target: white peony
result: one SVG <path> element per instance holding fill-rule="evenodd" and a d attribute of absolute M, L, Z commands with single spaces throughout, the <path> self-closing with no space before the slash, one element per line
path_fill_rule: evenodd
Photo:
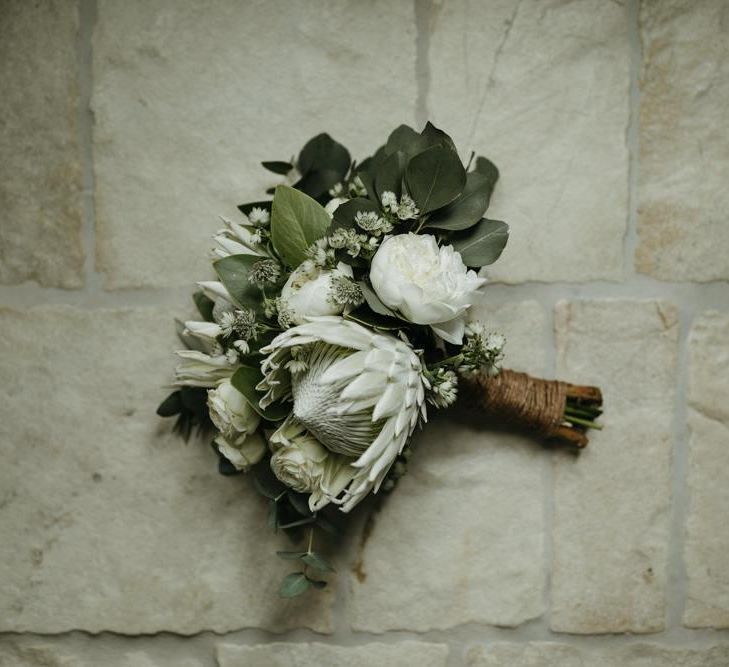
<path fill-rule="evenodd" d="M 408 233 L 391 237 L 384 241 L 372 260 L 370 278 L 373 288 L 382 302 L 411 322 L 430 326 L 442 338 L 450 343 L 461 344 L 464 333 L 467 311 L 477 297 L 478 291 L 487 281 L 466 268 L 459 253 L 450 246 L 439 247 L 433 235 Z"/>
<path fill-rule="evenodd" d="M 218 430 L 227 438 L 231 439 L 240 435 L 253 434 L 259 426 L 260 416 L 250 405 L 243 395 L 232 385 L 230 380 L 226 379 L 215 388 L 208 390 L 208 406 L 211 419 Z"/>
<path fill-rule="evenodd" d="M 394 336 L 381 334 L 339 317 L 320 317 L 286 331 L 275 338 L 262 352 L 269 355 L 262 364 L 264 379 L 256 388 L 265 392 L 260 404 L 265 407 L 274 401 L 293 399 L 293 416 L 330 452 L 351 458 L 354 475 L 346 469 L 333 472 L 329 480 L 324 477 L 319 487 L 329 501 L 342 505 L 342 511 L 349 511 L 371 491 L 377 491 L 397 457 L 401 453 L 420 418 L 425 418 L 425 385 L 421 360 L 409 345 Z M 317 457 L 316 475 L 321 475 L 325 459 L 312 453 L 311 458 Z M 307 488 L 314 489 L 316 480 L 308 479 Z"/>
<path fill-rule="evenodd" d="M 230 438 L 221 433 L 216 437 L 214 441 L 219 450 L 231 463 L 238 470 L 246 471 L 262 459 L 266 451 L 266 445 L 264 439 L 260 433 L 256 432 L 251 434 L 242 433 Z"/>
<path fill-rule="evenodd" d="M 295 324 L 301 324 L 305 322 L 307 317 L 316 316 L 336 315 L 343 312 L 345 306 L 332 299 L 331 292 L 334 278 L 344 275 L 350 279 L 353 275 L 351 267 L 341 262 L 336 269 L 330 270 L 316 266 L 313 261 L 307 260 L 294 270 L 284 285 L 281 292 L 281 307 L 286 313 L 289 320 Z"/>

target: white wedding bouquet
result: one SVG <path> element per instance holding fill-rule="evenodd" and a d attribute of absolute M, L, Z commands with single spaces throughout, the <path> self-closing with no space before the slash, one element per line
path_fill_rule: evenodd
<path fill-rule="evenodd" d="M 179 334 L 187 349 L 180 351 L 174 391 L 157 409 L 161 416 L 177 416 L 176 427 L 187 439 L 193 429 L 209 433 L 224 475 L 251 471 L 257 490 L 270 500 L 269 525 L 307 543 L 306 550 L 279 552 L 280 557 L 299 561 L 302 567 L 285 578 L 280 593 L 287 598 L 326 584 L 312 573 L 333 570 L 325 555 L 313 549 L 314 530 L 337 531 L 331 507 L 348 513 L 370 494 L 391 490 L 407 467 L 413 432 L 427 421 L 429 411 L 448 407 L 464 392 L 476 410 L 582 447 L 587 442 L 585 431 L 600 413 L 601 399 L 598 389 L 540 380 L 501 369 L 505 337 L 472 317 L 471 309 L 488 283 L 482 268 L 499 258 L 509 236 L 506 223 L 485 217 L 499 171 L 487 158 L 472 156 L 465 167 L 450 137 L 429 122 L 421 133 L 401 125 L 373 155 L 360 163 L 352 162 L 348 150 L 323 133 L 308 142 L 295 160 L 262 163 L 284 181 L 268 191 L 273 199 L 240 205 L 241 218 L 227 221 L 214 238 L 213 267 L 218 280 L 200 282 L 194 297 L 201 319 L 180 323 Z"/>

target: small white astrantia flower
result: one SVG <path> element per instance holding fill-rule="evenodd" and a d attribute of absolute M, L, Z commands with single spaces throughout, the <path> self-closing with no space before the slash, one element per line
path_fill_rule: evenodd
<path fill-rule="evenodd" d="M 419 420 L 426 418 L 424 369 L 419 357 L 408 344 L 390 335 L 379 334 L 340 317 L 318 317 L 282 333 L 261 351 L 268 356 L 262 364 L 264 378 L 257 388 L 265 393 L 260 405 L 264 408 L 277 400 L 293 400 L 293 415 L 322 445 L 332 452 L 357 459 L 351 465 L 358 469 L 340 498 L 333 496 L 328 500 L 342 505 L 343 511 L 349 511 L 371 491 L 377 491 L 398 455 L 402 451 Z M 306 369 L 292 374 L 287 367 L 294 354 L 298 360 L 306 360 Z"/>
<path fill-rule="evenodd" d="M 465 266 L 459 253 L 450 246 L 439 246 L 433 235 L 408 233 L 394 236 L 385 240 L 375 254 L 370 267 L 370 280 L 377 295 L 386 306 L 397 311 L 406 319 L 417 324 L 430 325 L 436 334 L 450 343 L 460 344 L 463 338 L 467 313 L 486 281 Z"/>
<path fill-rule="evenodd" d="M 270 221 L 270 216 L 269 212 L 265 209 L 260 207 L 253 207 L 247 217 L 251 224 L 258 227 L 267 227 Z"/>

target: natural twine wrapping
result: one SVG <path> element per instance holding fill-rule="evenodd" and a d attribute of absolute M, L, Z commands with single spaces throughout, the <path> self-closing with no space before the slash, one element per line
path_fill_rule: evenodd
<path fill-rule="evenodd" d="M 490 377 L 485 374 L 476 373 L 462 378 L 462 394 L 469 402 L 473 402 L 486 416 L 512 424 L 547 437 L 553 436 L 563 421 L 566 402 L 568 384 L 560 381 L 535 378 L 527 374 L 504 369 L 496 376 Z"/>

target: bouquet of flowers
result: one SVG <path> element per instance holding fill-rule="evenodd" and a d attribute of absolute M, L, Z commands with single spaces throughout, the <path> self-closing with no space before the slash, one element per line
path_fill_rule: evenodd
<path fill-rule="evenodd" d="M 240 205 L 240 220 L 227 220 L 214 238 L 213 267 L 218 280 L 200 282 L 194 298 L 201 319 L 177 324 L 186 350 L 179 351 L 174 392 L 158 407 L 158 415 L 177 418 L 175 428 L 187 439 L 193 430 L 210 433 L 223 475 L 251 471 L 256 489 L 270 501 L 269 525 L 306 545 L 299 550 L 277 552 L 282 558 L 298 561 L 301 567 L 286 577 L 279 593 L 288 598 L 325 585 L 321 574 L 334 570 L 326 557 L 314 548 L 314 530 L 337 531 L 331 508 L 348 513 L 371 493 L 391 490 L 405 471 L 414 430 L 427 421 L 429 410 L 449 407 L 460 395 L 481 413 L 581 447 L 587 443 L 586 433 L 602 410 L 599 389 L 537 379 L 501 368 L 506 338 L 471 318 L 470 310 L 487 283 L 483 267 L 495 262 L 508 242 L 507 224 L 484 217 L 499 173 L 492 161 L 472 154 L 465 167 L 450 136 L 428 123 L 420 133 L 402 124 L 373 155 L 359 163 L 353 162 L 347 149 L 323 133 L 308 141 L 296 159 L 262 163 L 283 182 L 267 191 L 273 199 Z"/>

